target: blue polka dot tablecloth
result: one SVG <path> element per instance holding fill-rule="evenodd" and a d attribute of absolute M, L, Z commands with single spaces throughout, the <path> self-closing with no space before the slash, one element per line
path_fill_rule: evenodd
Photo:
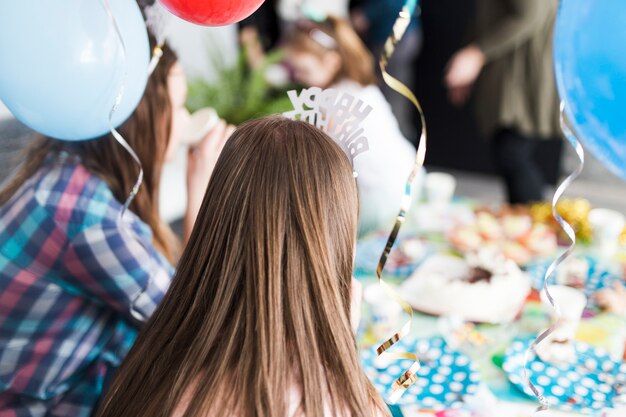
<path fill-rule="evenodd" d="M 618 403 L 626 404 L 626 363 L 614 361 L 605 351 L 583 343 L 576 343 L 575 348 L 577 359 L 576 363 L 559 366 L 544 362 L 536 355 L 529 363 L 530 378 L 540 393 L 546 397 L 551 407 L 567 411 L 573 411 L 587 414 L 594 413 L 606 408 L 611 408 Z M 528 395 L 533 397 L 532 392 L 525 381 L 524 372 L 524 356 L 533 339 L 514 341 L 505 354 L 503 368 L 509 379 L 514 385 Z"/>
<path fill-rule="evenodd" d="M 586 284 L 582 289 L 588 299 L 588 306 L 593 308 L 597 307 L 591 296 L 595 293 L 604 288 L 608 288 L 612 287 L 614 283 L 620 281 L 620 277 L 609 270 L 607 266 L 602 264 L 592 257 L 588 256 L 583 259 L 586 259 L 589 265 L 589 272 Z M 526 267 L 526 271 L 531 278 L 533 287 L 539 291 L 543 288 L 544 275 L 549 267 L 551 262 L 538 262 L 530 264 Z M 551 283 L 555 282 L 553 277 Z"/>
<path fill-rule="evenodd" d="M 406 278 L 410 276 L 427 257 L 434 252 L 433 248 L 427 243 L 418 239 L 405 236 L 401 236 L 395 243 L 391 252 L 385 268 L 385 275 L 401 278 Z M 356 251 L 355 270 L 355 275 L 375 275 L 380 257 L 384 249 L 388 239 L 388 235 L 375 235 L 366 238 L 358 242 Z M 414 253 L 408 253 L 404 249 L 411 244 Z"/>
<path fill-rule="evenodd" d="M 442 338 L 419 339 L 407 337 L 389 350 L 393 352 L 415 352 L 420 359 L 421 366 L 418 372 L 418 378 L 395 404 L 402 406 L 417 406 L 422 409 L 434 410 L 439 411 L 462 406 L 465 397 L 476 394 L 479 388 L 480 376 L 475 366 L 467 356 L 448 347 Z M 390 360 L 377 356 L 375 347 L 361 352 L 361 359 L 366 373 L 385 400 L 389 399 L 392 392 L 391 387 L 394 381 L 413 363 L 409 360 Z"/>

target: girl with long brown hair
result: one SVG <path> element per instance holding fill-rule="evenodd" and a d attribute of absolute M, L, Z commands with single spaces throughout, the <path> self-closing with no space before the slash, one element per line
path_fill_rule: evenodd
<path fill-rule="evenodd" d="M 359 175 L 358 182 L 360 206 L 359 234 L 364 234 L 378 229 L 390 227 L 398 211 L 404 191 L 404 185 L 414 163 L 415 157 L 415 148 L 403 135 L 391 108 L 376 83 L 372 57 L 356 33 L 347 21 L 328 15 L 324 20 L 300 20 L 287 38 L 288 57 L 296 80 L 307 86 L 336 89 L 347 93 L 361 100 L 372 107 L 372 111 L 362 124 L 369 142 L 369 150 L 355 158 L 355 169 Z"/>
<path fill-rule="evenodd" d="M 170 290 L 142 331 L 118 373 L 98 412 L 97 417 L 286 416 L 352 416 L 367 417 L 388 415 L 384 404 L 360 367 L 355 338 L 351 328 L 352 277 L 358 210 L 357 192 L 350 162 L 340 148 L 324 133 L 305 123 L 280 117 L 270 117 L 249 122 L 239 128 L 227 143 L 217 163 L 190 240 L 182 256 Z"/>
<path fill-rule="evenodd" d="M 27 150 L 22 165 L 0 192 L 0 414 L 20 416 L 35 415 L 58 415 L 89 416 L 106 384 L 134 341 L 140 324 L 152 313 L 168 288 L 181 245 L 168 226 L 161 221 L 157 203 L 162 164 L 175 153 L 180 133 L 189 117 L 185 109 L 186 80 L 174 53 L 164 45 L 161 60 L 149 78 L 144 96 L 132 116 L 119 129 L 141 161 L 144 171 L 144 182 L 125 215 L 120 217 L 123 205 L 138 176 L 139 168 L 127 152 L 111 137 L 73 143 L 40 137 Z M 189 157 L 187 227 L 193 223 L 216 158 L 231 129 L 222 122 Z"/>

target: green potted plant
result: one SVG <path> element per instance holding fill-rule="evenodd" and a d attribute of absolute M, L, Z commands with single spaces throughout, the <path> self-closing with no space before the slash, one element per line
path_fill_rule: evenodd
<path fill-rule="evenodd" d="M 251 119 L 287 111 L 292 107 L 286 93 L 292 86 L 276 87 L 269 82 L 266 76 L 268 68 L 277 64 L 283 59 L 283 54 L 280 50 L 268 53 L 257 67 L 251 67 L 248 62 L 245 48 L 240 48 L 236 61 L 234 65 L 227 65 L 221 53 L 211 53 L 210 57 L 217 74 L 215 81 L 194 80 L 190 83 L 187 104 L 188 109 L 192 112 L 204 107 L 211 107 L 215 109 L 219 116 L 229 123 L 236 125 Z M 219 51 L 219 48 L 212 48 L 213 51 Z"/>

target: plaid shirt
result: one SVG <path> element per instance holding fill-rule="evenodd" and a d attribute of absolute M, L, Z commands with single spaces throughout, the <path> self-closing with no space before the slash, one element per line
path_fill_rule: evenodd
<path fill-rule="evenodd" d="M 0 417 L 44 416 L 89 416 L 111 375 L 128 352 L 138 333 L 138 317 L 148 317 L 154 310 L 168 288 L 173 272 L 171 265 L 153 246 L 150 228 L 129 211 L 120 219 L 121 206 L 104 182 L 70 157 L 64 156 L 51 160 L 0 209 Z"/>

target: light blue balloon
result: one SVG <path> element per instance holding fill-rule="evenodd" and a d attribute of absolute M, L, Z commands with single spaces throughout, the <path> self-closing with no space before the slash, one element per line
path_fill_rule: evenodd
<path fill-rule="evenodd" d="M 556 76 L 559 93 L 565 104 L 565 111 L 581 141 L 610 169 L 622 178 L 626 179 L 626 0 L 561 0 L 555 31 L 554 50 Z"/>
<path fill-rule="evenodd" d="M 0 98 L 17 119 L 41 134 L 59 139 L 73 141 L 95 138 L 109 132 L 109 114 L 125 78 L 125 91 L 119 107 L 113 117 L 113 124 L 116 128 L 131 115 L 141 99 L 147 82 L 150 51 L 146 26 L 136 0 L 108 0 L 125 44 L 125 56 L 112 22 L 102 0 L 0 0 Z"/>

